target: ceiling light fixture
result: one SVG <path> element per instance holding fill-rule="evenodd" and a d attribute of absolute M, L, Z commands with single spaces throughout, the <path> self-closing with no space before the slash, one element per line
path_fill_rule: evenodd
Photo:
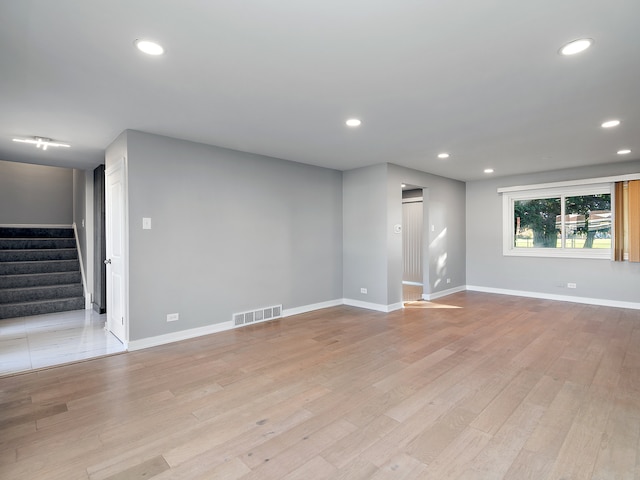
<path fill-rule="evenodd" d="M 601 125 L 602 128 L 610 128 L 618 126 L 621 123 L 620 120 L 614 120 L 611 120 L 603 122 Z"/>
<path fill-rule="evenodd" d="M 52 139 L 43 137 L 39 137 L 35 136 L 37 137 L 23 139 L 19 138 L 13 138 L 13 142 L 32 144 L 36 145 L 36 148 L 42 148 L 43 151 L 50 147 L 58 147 L 69 148 L 70 146 L 69 144 L 57 142 L 52 141 Z"/>
<path fill-rule="evenodd" d="M 618 153 L 616 154 L 621 155 L 625 155 L 631 153 L 631 150 L 629 149 L 622 149 L 616 152 Z"/>
<path fill-rule="evenodd" d="M 356 118 L 352 118 L 347 120 L 346 120 L 345 124 L 350 127 L 356 127 L 360 126 L 362 122 L 358 119 Z"/>
<path fill-rule="evenodd" d="M 589 48 L 593 44 L 593 40 L 588 38 L 583 38 L 572 41 L 564 45 L 559 51 L 560 54 L 566 56 L 574 55 L 583 51 Z"/>
<path fill-rule="evenodd" d="M 134 43 L 137 48 L 142 52 L 149 55 L 155 56 L 164 55 L 164 48 L 159 44 L 153 41 L 137 39 Z"/>
<path fill-rule="evenodd" d="M 436 156 L 441 159 L 445 159 L 450 157 L 450 154 L 448 153 L 441 153 Z"/>
<path fill-rule="evenodd" d="M 484 168 L 484 173 L 485 173 L 489 174 L 494 172 L 494 169 L 492 168 L 486 168 L 485 170 Z"/>

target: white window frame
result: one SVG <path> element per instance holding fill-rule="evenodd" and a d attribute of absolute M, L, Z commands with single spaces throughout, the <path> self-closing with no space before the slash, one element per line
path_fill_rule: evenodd
<path fill-rule="evenodd" d="M 514 188 L 498 189 L 503 195 L 503 256 L 539 257 L 583 258 L 611 260 L 613 255 L 614 233 L 615 229 L 613 224 L 614 214 L 614 189 L 612 183 L 596 183 L 586 182 L 582 184 L 575 182 L 567 182 L 559 186 L 539 186 L 540 188 L 525 187 L 521 190 Z M 611 229 L 612 247 L 608 249 L 573 249 L 564 247 L 565 223 L 565 197 L 591 195 L 596 194 L 611 194 L 612 224 Z M 514 208 L 515 201 L 522 200 L 544 199 L 547 198 L 561 198 L 561 216 L 562 222 L 561 233 L 563 240 L 563 248 L 515 248 Z"/>

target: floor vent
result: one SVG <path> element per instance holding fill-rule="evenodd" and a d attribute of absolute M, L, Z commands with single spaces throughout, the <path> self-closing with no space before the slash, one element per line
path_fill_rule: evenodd
<path fill-rule="evenodd" d="M 276 305 L 278 306 L 273 306 L 245 312 L 233 314 L 233 321 L 235 326 L 239 326 L 253 323 L 257 323 L 281 317 L 282 313 L 282 305 Z"/>

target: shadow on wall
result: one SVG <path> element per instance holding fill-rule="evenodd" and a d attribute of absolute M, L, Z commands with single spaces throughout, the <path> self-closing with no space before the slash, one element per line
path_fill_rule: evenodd
<path fill-rule="evenodd" d="M 446 242 L 447 228 L 445 227 L 430 244 L 430 250 L 435 261 L 435 271 L 436 277 L 433 283 L 433 287 L 435 290 L 438 286 L 446 281 L 447 263 L 448 254 L 446 250 Z"/>

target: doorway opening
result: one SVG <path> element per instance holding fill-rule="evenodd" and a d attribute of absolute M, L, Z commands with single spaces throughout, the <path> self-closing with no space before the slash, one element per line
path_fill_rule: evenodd
<path fill-rule="evenodd" d="M 423 191 L 421 187 L 403 184 L 402 199 L 402 257 L 403 265 L 402 288 L 402 303 L 422 300 L 424 291 L 423 276 L 423 217 L 424 213 L 423 206 Z"/>

